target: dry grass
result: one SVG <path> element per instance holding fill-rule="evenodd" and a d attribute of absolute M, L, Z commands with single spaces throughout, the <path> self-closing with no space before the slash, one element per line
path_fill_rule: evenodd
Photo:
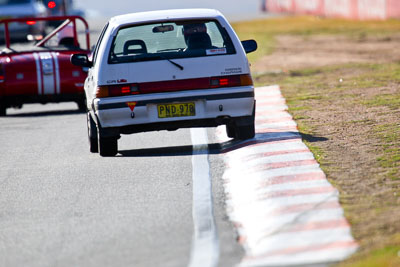
<path fill-rule="evenodd" d="M 330 180 L 339 190 L 341 194 L 340 200 L 345 210 L 345 214 L 352 226 L 353 235 L 360 244 L 360 251 L 343 265 L 348 266 L 400 266 L 400 200 L 400 54 L 387 52 L 387 46 L 400 47 L 400 21 L 381 21 L 361 22 L 303 17 L 290 17 L 261 21 L 247 22 L 234 25 L 241 39 L 255 38 L 262 49 L 250 59 L 257 66 L 256 85 L 279 84 L 288 102 L 290 112 L 298 123 L 301 132 L 324 138 L 310 139 L 306 142 L 315 155 Z M 358 60 L 355 53 L 363 47 L 369 47 Z M 342 60 L 338 62 L 333 60 L 338 50 L 342 52 Z M 300 51 L 308 50 L 306 58 Z M 283 37 L 286 45 L 279 44 Z M 309 49 L 298 49 L 305 46 Z"/>

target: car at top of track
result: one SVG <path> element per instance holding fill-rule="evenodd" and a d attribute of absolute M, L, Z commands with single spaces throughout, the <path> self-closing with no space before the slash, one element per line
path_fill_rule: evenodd
<path fill-rule="evenodd" d="M 47 13 L 46 9 L 41 0 L 0 0 L 0 19 L 12 18 L 31 17 L 45 17 Z M 44 33 L 45 27 L 45 23 L 40 23 L 30 24 L 18 22 L 14 22 L 9 24 L 9 28 L 12 33 L 10 37 L 14 40 L 22 41 L 26 40 L 26 36 L 29 34 L 40 34 Z M 3 27 L 0 27 L 0 41 L 4 41 L 4 31 Z"/>
<path fill-rule="evenodd" d="M 44 3 L 50 13 L 49 15 L 53 16 L 70 15 L 84 16 L 84 11 L 79 9 L 74 8 L 74 1 L 72 0 L 44 0 Z"/>
<path fill-rule="evenodd" d="M 70 16 L 74 15 L 76 16 L 80 16 L 84 17 L 85 13 L 83 10 L 77 9 L 74 6 L 74 1 L 72 0 L 43 0 L 44 3 L 47 9 L 49 17 L 50 16 L 66 16 L 66 15 Z M 49 24 L 53 26 L 57 26 L 61 23 L 56 21 L 51 21 Z"/>
<path fill-rule="evenodd" d="M 0 53 L 0 116 L 6 116 L 6 108 L 13 107 L 21 108 L 24 103 L 42 103 L 72 101 L 76 102 L 80 110 L 86 110 L 85 97 L 83 86 L 87 74 L 85 69 L 72 65 L 70 61 L 71 54 L 90 54 L 90 46 L 88 24 L 82 17 L 76 16 L 60 16 L 58 17 L 45 17 L 43 18 L 31 17 L 8 19 L 0 20 L 0 25 L 3 24 L 5 31 L 5 46 Z M 10 42 L 10 30 L 8 26 L 12 23 L 33 23 L 63 20 L 63 22 L 59 27 L 55 29 L 45 37 L 40 36 L 31 36 L 33 40 L 32 44 L 15 44 Z M 84 28 L 84 33 L 80 41 L 78 37 L 77 23 L 79 20 L 79 26 Z M 85 46 L 80 46 L 79 41 L 86 42 Z"/>
<path fill-rule="evenodd" d="M 240 41 L 225 17 L 218 11 L 210 9 L 179 9 L 134 13 L 111 18 L 102 31 L 91 59 L 85 54 L 71 56 L 71 62 L 76 65 L 89 68 L 84 88 L 86 94 L 88 113 L 88 133 L 91 152 L 99 152 L 101 156 L 115 156 L 118 151 L 118 140 L 121 134 L 129 134 L 141 132 L 194 127 L 214 127 L 226 124 L 227 136 L 242 139 L 254 138 L 255 133 L 255 108 L 254 89 L 246 53 L 257 50 L 257 43 L 253 40 Z"/>

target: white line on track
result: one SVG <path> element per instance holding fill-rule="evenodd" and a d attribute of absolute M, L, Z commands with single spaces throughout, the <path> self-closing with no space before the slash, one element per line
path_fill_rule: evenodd
<path fill-rule="evenodd" d="M 189 267 L 215 267 L 218 265 L 219 255 L 219 243 L 216 225 L 213 213 L 213 208 L 212 187 L 208 157 L 208 141 L 206 129 L 202 128 L 193 128 L 191 131 L 191 136 L 193 147 L 193 154 L 192 159 L 193 171 L 192 175 L 193 183 L 193 214 L 194 232 L 191 255 Z"/>

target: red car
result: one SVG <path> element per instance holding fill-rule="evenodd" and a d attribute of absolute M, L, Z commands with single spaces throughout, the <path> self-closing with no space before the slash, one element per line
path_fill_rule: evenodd
<path fill-rule="evenodd" d="M 87 75 L 84 68 L 75 66 L 70 63 L 70 58 L 72 54 L 90 54 L 90 45 L 88 24 L 82 17 L 76 16 L 61 16 L 57 17 L 35 18 L 20 18 L 0 20 L 0 27 L 4 27 L 4 33 L 5 47 L 0 53 L 0 116 L 5 116 L 7 108 L 12 107 L 21 108 L 24 103 L 43 103 L 73 101 L 77 103 L 80 110 L 86 110 L 85 95 L 83 88 L 85 79 Z M 14 44 L 11 48 L 9 25 L 13 23 L 25 23 L 30 24 L 57 21 L 65 21 L 45 37 L 40 35 L 36 36 L 28 36 L 28 39 L 35 41 L 35 45 L 21 44 Z M 77 24 L 84 29 L 83 38 L 78 38 L 78 30 Z M 83 49 L 79 43 L 79 41 L 87 43 Z"/>

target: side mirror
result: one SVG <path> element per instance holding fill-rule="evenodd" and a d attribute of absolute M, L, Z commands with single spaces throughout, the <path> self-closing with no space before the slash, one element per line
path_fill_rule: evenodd
<path fill-rule="evenodd" d="M 246 41 L 241 41 L 243 47 L 246 53 L 250 53 L 256 51 L 257 49 L 257 42 L 254 40 L 244 40 Z"/>
<path fill-rule="evenodd" d="M 93 63 L 88 59 L 88 55 L 86 54 L 73 54 L 72 56 L 71 54 L 70 61 L 71 63 L 76 66 L 85 67 L 89 68 L 93 66 Z"/>

